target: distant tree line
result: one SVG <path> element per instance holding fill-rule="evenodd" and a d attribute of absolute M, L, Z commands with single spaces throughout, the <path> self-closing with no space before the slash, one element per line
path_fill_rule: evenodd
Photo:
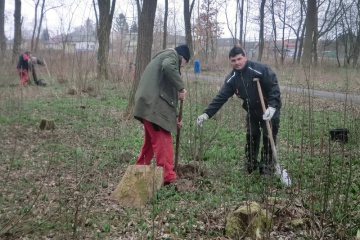
<path fill-rule="evenodd" d="M 127 13 L 119 13 L 115 15 L 116 0 L 91 0 L 96 18 L 94 29 L 99 46 L 98 50 L 98 76 L 108 78 L 107 65 L 111 30 L 121 35 L 130 34 L 136 34 L 138 38 L 137 45 L 137 51 L 141 51 L 144 64 L 138 63 L 136 72 L 140 74 L 146 64 L 150 60 L 151 48 L 146 48 L 142 46 L 152 46 L 154 32 L 162 34 L 162 48 L 168 47 L 169 26 L 173 25 L 171 31 L 176 35 L 181 28 L 185 34 L 185 42 L 191 50 L 191 54 L 195 54 L 202 57 L 206 61 L 217 57 L 217 41 L 223 32 L 219 18 L 219 10 L 224 10 L 227 17 L 232 10 L 229 6 L 235 6 L 235 18 L 226 20 L 227 27 L 232 36 L 233 44 L 238 44 L 246 48 L 250 33 L 257 32 L 257 57 L 259 61 L 270 54 L 278 64 L 283 64 L 288 55 L 287 42 L 294 44 L 294 52 L 290 57 L 294 63 L 310 65 L 316 65 L 322 53 L 331 47 L 339 67 L 344 66 L 357 67 L 360 53 L 360 24 L 358 20 L 360 13 L 360 6 L 359 1 L 351 0 L 326 0 L 322 1 L 306 0 L 263 0 L 259 1 L 241 0 L 194 0 L 174 1 L 164 0 L 164 6 L 156 0 L 143 1 L 139 0 L 134 0 L 134 8 L 136 12 L 132 14 L 131 21 L 128 21 Z M 43 20 L 47 11 L 65 6 L 43 0 L 34 0 L 34 22 L 31 33 L 31 51 L 37 51 L 40 40 L 47 41 L 51 38 L 49 29 L 43 27 Z M 14 0 L 14 35 L 12 52 L 14 60 L 21 50 L 23 19 L 21 12 L 21 0 Z M 0 47 L 2 54 L 6 53 L 6 38 L 4 28 L 6 20 L 5 12 L 6 0 L 2 0 L 0 4 Z M 178 4 L 182 4 L 182 22 L 178 22 L 168 17 L 170 12 L 174 18 L 178 14 Z M 160 14 L 156 15 L 157 10 Z"/>

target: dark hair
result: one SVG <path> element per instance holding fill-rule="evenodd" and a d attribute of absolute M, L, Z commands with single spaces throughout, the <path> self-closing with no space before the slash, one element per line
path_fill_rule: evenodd
<path fill-rule="evenodd" d="M 30 55 L 31 53 L 31 51 L 25 51 L 25 54 Z"/>
<path fill-rule="evenodd" d="M 240 54 L 244 56 L 246 56 L 245 50 L 242 48 L 238 46 L 235 46 L 230 50 L 229 55 L 229 59 L 230 57 L 234 57 L 239 54 Z"/>

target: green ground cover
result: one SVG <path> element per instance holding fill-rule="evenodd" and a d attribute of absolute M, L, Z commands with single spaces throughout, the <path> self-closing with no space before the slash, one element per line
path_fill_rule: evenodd
<path fill-rule="evenodd" d="M 61 84 L 53 80 L 44 88 L 33 85 L 22 88 L 5 84 L 1 85 L 0 127 L 0 239 L 38 239 L 42 238 L 63 239 L 77 238 L 98 239 L 223 239 L 226 215 L 242 202 L 250 200 L 265 204 L 269 195 L 290 199 L 289 210 L 278 215 L 275 226 L 267 231 L 263 239 L 279 239 L 282 235 L 295 239 L 349 239 L 355 236 L 360 224 L 359 138 L 359 105 L 355 103 L 345 103 L 309 97 L 305 94 L 296 94 L 283 93 L 283 105 L 280 131 L 278 137 L 278 150 L 281 163 L 288 170 L 293 182 L 291 187 L 285 187 L 276 179 L 263 179 L 257 172 L 249 176 L 243 173 L 245 138 L 245 112 L 240 109 L 241 101 L 234 96 L 213 119 L 206 122 L 202 128 L 196 127 L 195 120 L 216 93 L 220 84 L 200 79 L 186 79 L 188 93 L 184 108 L 180 147 L 180 165 L 194 162 L 204 170 L 203 174 L 192 174 L 193 188 L 180 192 L 173 187 L 160 189 L 147 206 L 136 209 L 124 208 L 108 198 L 119 182 L 127 166 L 134 163 L 143 141 L 143 128 L 137 121 L 124 117 L 130 85 L 119 82 L 100 82 L 89 79 L 85 85 L 90 87 L 69 91 L 74 88 L 72 82 Z M 350 132 L 348 144 L 329 140 L 329 129 L 347 127 Z M 55 130 L 44 131 L 39 129 L 40 119 L 50 119 L 55 121 Z M 299 227 L 289 225 L 287 219 L 303 218 L 306 222 Z M 294 81 L 295 77 L 288 75 L 288 82 Z M 296 213 L 290 211 L 293 207 L 297 208 Z"/>

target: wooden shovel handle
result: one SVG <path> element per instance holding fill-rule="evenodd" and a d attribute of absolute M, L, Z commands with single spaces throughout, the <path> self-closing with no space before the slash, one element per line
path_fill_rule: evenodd
<path fill-rule="evenodd" d="M 278 158 L 275 144 L 272 132 L 269 121 L 267 120 L 265 121 L 268 134 L 268 138 L 269 138 L 272 150 L 272 155 L 276 162 L 278 162 Z M 258 92 L 260 99 L 261 104 L 263 112 L 264 114 L 266 110 L 266 109 L 264 100 L 260 83 L 260 79 L 258 78 L 254 78 L 253 81 L 255 81 L 257 85 Z"/>
<path fill-rule="evenodd" d="M 177 130 L 176 140 L 175 157 L 174 171 L 176 171 L 178 167 L 179 150 L 180 136 L 180 132 L 181 128 L 178 127 Z M 183 104 L 183 100 L 180 100 L 180 106 L 179 110 L 178 121 L 181 121 L 182 119 Z"/>

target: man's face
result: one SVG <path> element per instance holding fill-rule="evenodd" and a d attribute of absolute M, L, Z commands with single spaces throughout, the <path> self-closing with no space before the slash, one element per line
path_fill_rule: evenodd
<path fill-rule="evenodd" d="M 247 57 L 242 55 L 243 54 L 239 54 L 237 55 L 229 58 L 231 64 L 233 68 L 233 69 L 237 70 L 241 70 L 245 65 L 247 60 Z"/>

